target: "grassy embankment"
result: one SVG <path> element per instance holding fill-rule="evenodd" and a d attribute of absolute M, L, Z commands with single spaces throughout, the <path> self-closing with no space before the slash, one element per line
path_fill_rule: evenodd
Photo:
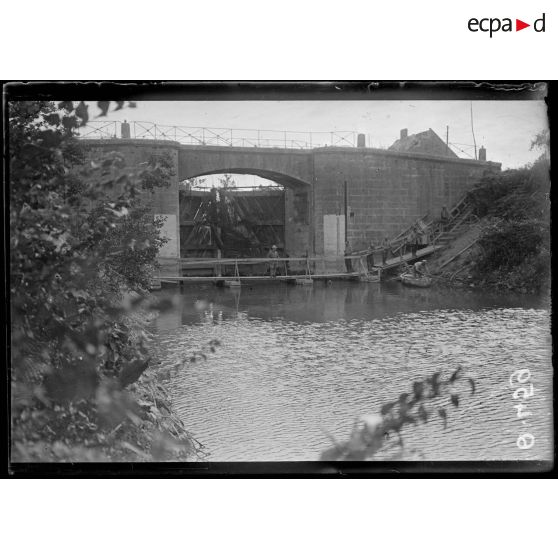
<path fill-rule="evenodd" d="M 442 282 L 459 285 L 516 291 L 522 293 L 548 293 L 550 281 L 550 185 L 548 161 L 542 157 L 530 167 L 508 170 L 498 174 L 487 174 L 469 194 L 469 200 L 479 221 L 457 238 L 441 253 L 431 261 L 429 266 L 433 275 L 438 276 Z"/>

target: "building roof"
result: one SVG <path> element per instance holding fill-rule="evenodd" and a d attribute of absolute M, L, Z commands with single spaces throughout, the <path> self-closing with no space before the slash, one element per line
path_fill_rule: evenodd
<path fill-rule="evenodd" d="M 418 153 L 446 157 L 459 158 L 432 129 L 415 134 L 403 137 L 394 142 L 388 149 L 392 151 Z"/>

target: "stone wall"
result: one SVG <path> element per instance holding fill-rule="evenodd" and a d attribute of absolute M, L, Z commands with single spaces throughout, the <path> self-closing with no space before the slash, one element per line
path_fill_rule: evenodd
<path fill-rule="evenodd" d="M 285 188 L 285 249 L 289 256 L 294 257 L 301 256 L 312 253 L 312 247 L 310 203 L 311 196 L 310 187 L 294 189 Z"/>
<path fill-rule="evenodd" d="M 384 235 L 395 236 L 414 221 L 428 213 L 432 216 L 438 216 L 443 205 L 450 208 L 465 194 L 488 169 L 499 170 L 499 164 L 428 156 L 416 154 L 395 153 L 384 150 L 345 148 L 325 148 L 314 150 L 314 193 L 315 253 L 324 254 L 324 215 L 343 215 L 345 211 L 345 195 L 344 182 L 347 182 L 347 236 L 355 250 L 364 249 L 370 242 L 379 243 Z"/>

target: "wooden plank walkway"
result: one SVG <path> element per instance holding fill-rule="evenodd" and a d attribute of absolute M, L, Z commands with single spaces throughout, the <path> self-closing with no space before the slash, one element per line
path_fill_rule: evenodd
<path fill-rule="evenodd" d="M 157 278 L 161 281 L 174 282 L 204 282 L 215 283 L 233 279 L 235 278 L 231 276 L 180 276 L 161 276 Z M 305 275 L 279 275 L 275 277 L 268 276 L 240 276 L 239 279 L 243 282 L 279 282 L 294 281 L 297 279 L 304 279 Z M 343 273 L 313 274 L 309 277 L 313 279 L 354 279 L 362 275 L 356 272 L 351 273 Z"/>
<path fill-rule="evenodd" d="M 431 245 L 418 250 L 415 256 L 410 252 L 400 257 L 388 258 L 385 264 L 375 264 L 371 271 L 378 273 L 398 267 L 403 263 L 410 263 L 432 254 L 443 247 L 442 245 Z M 162 275 L 156 278 L 158 281 L 178 283 L 221 283 L 235 278 L 231 276 L 166 276 Z M 305 277 L 305 273 L 295 275 L 278 275 L 274 277 L 267 275 L 252 276 L 248 275 L 238 277 L 241 281 L 246 283 L 255 282 L 292 282 Z M 362 272 L 355 271 L 350 273 L 346 272 L 323 272 L 311 273 L 307 275 L 313 279 L 329 279 L 352 280 L 366 275 Z M 366 254 L 349 256 L 351 260 L 360 260 L 365 262 Z M 205 264 L 218 262 L 220 264 L 224 264 L 223 260 L 212 259 L 203 261 Z M 241 259 L 235 260 L 229 259 L 226 263 L 229 265 L 241 261 Z M 270 259 L 262 259 L 256 263 L 269 263 Z M 276 259 L 279 261 L 290 261 L 295 260 L 295 258 Z M 321 258 L 313 257 L 315 258 L 308 258 L 308 261 L 324 260 Z M 245 262 L 254 263 L 254 259 L 244 259 Z M 195 262 L 187 262 L 192 264 Z"/>

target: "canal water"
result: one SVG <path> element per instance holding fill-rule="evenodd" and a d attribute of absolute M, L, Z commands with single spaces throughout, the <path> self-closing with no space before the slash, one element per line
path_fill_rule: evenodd
<path fill-rule="evenodd" d="M 174 309 L 160 315 L 155 326 L 161 369 L 168 369 L 216 338 L 221 344 L 214 353 L 207 352 L 207 360 L 185 365 L 173 372 L 171 384 L 174 408 L 214 461 L 312 461 L 331 445 L 328 434 L 339 440 L 346 440 L 356 417 L 378 411 L 382 405 L 411 390 L 412 383 L 438 371 L 447 373 L 459 365 L 477 382 L 474 396 L 465 385 L 458 408 L 441 399 L 449 416 L 446 430 L 439 418 L 419 426 L 408 426 L 403 432 L 407 458 L 431 460 L 494 460 L 553 459 L 552 376 L 549 302 L 526 296 L 440 289 L 413 289 L 397 283 L 374 284 L 344 282 L 316 283 L 311 287 L 284 285 L 253 285 L 237 291 L 199 285 L 164 291 L 158 296 L 174 296 Z M 509 378 L 514 371 L 527 368 L 530 372 L 529 381 L 523 384 Z M 518 419 L 516 405 L 523 403 L 522 413 L 532 413 Z M 514 395 L 516 389 L 522 385 L 528 388 Z M 387 452 L 377 458 L 391 458 Z"/>

